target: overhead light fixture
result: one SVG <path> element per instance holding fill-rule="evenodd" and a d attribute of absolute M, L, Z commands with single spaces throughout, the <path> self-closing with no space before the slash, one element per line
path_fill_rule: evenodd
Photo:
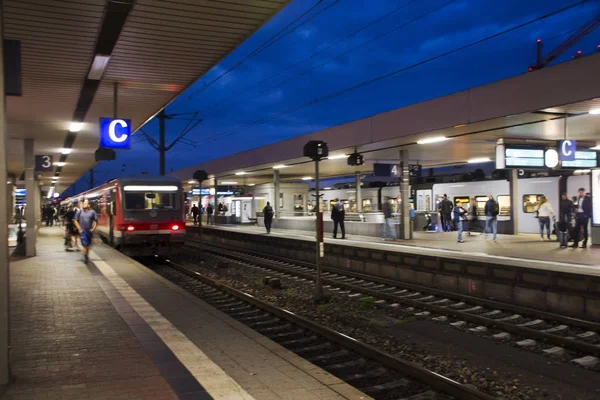
<path fill-rule="evenodd" d="M 342 155 L 335 155 L 327 157 L 327 159 L 332 160 L 340 159 L 344 159 L 348 158 L 348 155 L 344 154 L 340 154 Z"/>
<path fill-rule="evenodd" d="M 236 185 L 239 183 L 235 181 L 222 181 L 224 182 L 220 182 L 220 184 L 225 185 Z"/>
<path fill-rule="evenodd" d="M 470 163 L 482 163 L 489 162 L 492 160 L 488 157 L 480 157 L 478 158 L 473 158 L 468 160 L 467 162 Z"/>
<path fill-rule="evenodd" d="M 241 172 L 236 172 L 235 174 L 236 176 L 245 175 L 248 173 L 244 171 L 239 171 Z"/>
<path fill-rule="evenodd" d="M 283 164 L 279 164 L 281 165 L 276 165 L 271 168 L 275 169 L 279 169 L 286 168 L 287 166 Z"/>
<path fill-rule="evenodd" d="M 313 178 L 309 176 L 304 177 L 300 178 L 304 181 L 312 180 Z"/>
<path fill-rule="evenodd" d="M 589 114 L 596 115 L 600 114 L 600 108 L 596 108 L 598 109 L 593 109 L 589 111 Z"/>
<path fill-rule="evenodd" d="M 330 190 L 333 188 L 331 187 L 325 187 L 324 190 Z"/>
<path fill-rule="evenodd" d="M 194 180 L 190 180 L 189 182 L 188 180 L 188 184 L 194 184 L 198 182 Z"/>
<path fill-rule="evenodd" d="M 75 133 L 81 131 L 82 127 L 83 127 L 83 123 L 79 122 L 71 122 L 69 128 L 69 132 Z"/>
<path fill-rule="evenodd" d="M 174 192 L 178 191 L 178 187 L 174 185 L 157 186 L 147 185 L 128 185 L 123 188 L 124 191 L 137 192 Z"/>
<path fill-rule="evenodd" d="M 459 125 L 455 125 L 454 128 L 458 128 L 466 126 L 468 124 L 457 124 Z"/>
<path fill-rule="evenodd" d="M 53 182 L 58 181 L 59 177 L 52 177 L 52 180 Z"/>
<path fill-rule="evenodd" d="M 247 186 L 255 186 L 255 184 L 253 183 L 249 183 L 251 184 L 247 184 Z"/>
<path fill-rule="evenodd" d="M 102 77 L 111 57 L 110 55 L 103 55 L 97 54 L 94 58 L 88 74 L 88 79 L 93 80 L 101 80 Z"/>
<path fill-rule="evenodd" d="M 600 150 L 600 145 L 596 145 L 596 146 L 590 148 L 590 150 Z"/>
<path fill-rule="evenodd" d="M 436 136 L 438 137 L 433 137 L 420 140 L 417 141 L 417 144 L 428 144 L 440 142 L 444 141 L 449 140 L 449 138 L 442 136 Z"/>
<path fill-rule="evenodd" d="M 61 151 L 61 154 L 65 155 L 69 155 L 71 153 L 72 149 L 63 148 Z"/>
<path fill-rule="evenodd" d="M 582 169 L 580 170 L 576 170 L 575 169 L 574 174 L 587 174 L 591 173 L 591 169 Z"/>
<path fill-rule="evenodd" d="M 55 166 L 62 167 L 67 163 L 63 162 L 56 162 L 55 164 L 57 165 Z"/>

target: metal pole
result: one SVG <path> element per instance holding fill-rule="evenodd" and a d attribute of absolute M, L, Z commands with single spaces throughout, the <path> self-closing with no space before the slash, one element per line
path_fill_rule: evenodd
<path fill-rule="evenodd" d="M 24 139 L 24 152 L 25 174 L 26 202 L 27 206 L 25 214 L 26 222 L 25 249 L 25 255 L 28 257 L 32 257 L 36 255 L 36 251 L 35 247 L 36 241 L 36 224 L 38 220 L 36 217 L 37 213 L 36 202 L 35 180 L 34 171 L 34 139 Z"/>
<path fill-rule="evenodd" d="M 569 114 L 565 113 L 564 118 L 564 138 L 566 141 L 567 137 L 567 121 L 568 115 Z"/>
<path fill-rule="evenodd" d="M 215 175 L 214 182 L 214 201 L 213 220 L 213 225 L 217 225 L 216 224 L 218 209 L 218 181 L 216 176 Z"/>
<path fill-rule="evenodd" d="M 113 87 L 113 117 L 116 118 L 117 118 L 118 103 L 118 82 L 114 82 Z"/>
<path fill-rule="evenodd" d="M 320 208 L 319 185 L 319 160 L 315 160 L 315 182 L 316 204 L 315 211 L 316 209 L 316 246 L 315 250 L 316 256 L 316 279 L 314 299 L 316 301 L 321 301 L 324 297 L 323 289 L 321 279 L 321 258 L 323 255 L 324 250 L 323 239 L 323 222 L 322 213 Z"/>
<path fill-rule="evenodd" d="M 9 292 L 10 288 L 9 277 L 8 224 L 8 220 L 5 213 L 0 213 L 0 239 L 0 385 L 8 384 L 10 379 L 10 368 L 9 355 L 10 333 Z M 4 63 L 3 56 L 3 40 L 0 40 L 0 177 L 5 183 L 7 180 L 7 152 L 8 144 L 5 111 Z M 4 184 L 0 186 L 0 203 L 6 204 L 7 200 L 7 186 Z M 0 39 L 3 39 L 2 31 L 2 18 L 0 18 Z M 3 2 L 0 0 L 0 8 Z M 33 205 L 28 204 L 28 208 Z M 31 212 L 35 212 L 34 208 Z"/>
<path fill-rule="evenodd" d="M 159 172 L 161 176 L 165 176 L 165 157 L 166 153 L 165 142 L 165 123 L 166 115 L 163 109 L 158 115 L 159 121 L 159 143 L 160 165 L 160 170 Z"/>
<path fill-rule="evenodd" d="M 361 179 L 360 172 L 356 170 L 355 175 L 356 195 L 357 213 L 360 213 L 359 214 L 363 212 L 362 200 Z"/>

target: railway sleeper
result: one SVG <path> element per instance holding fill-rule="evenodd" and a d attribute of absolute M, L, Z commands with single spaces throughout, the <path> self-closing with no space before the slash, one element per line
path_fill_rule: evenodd
<path fill-rule="evenodd" d="M 293 348 L 291 348 L 292 351 L 299 355 L 303 356 L 318 353 L 332 349 L 333 347 L 332 343 L 328 342 L 323 342 L 325 343 L 320 343 L 312 346 Z"/>
<path fill-rule="evenodd" d="M 341 360 L 348 357 L 350 353 L 346 350 L 342 350 L 344 349 L 338 351 L 320 355 L 309 357 L 305 357 L 309 362 L 322 364 L 332 362 L 336 363 Z"/>
<path fill-rule="evenodd" d="M 301 345 L 308 344 L 316 342 L 321 340 L 318 337 L 313 335 L 314 336 L 307 336 L 297 339 L 292 339 L 284 341 L 279 342 L 279 344 L 285 347 L 292 347 L 297 345 Z"/>
<path fill-rule="evenodd" d="M 347 375 L 341 375 L 340 378 L 354 386 L 360 386 L 362 380 L 370 380 L 387 376 L 390 372 L 386 369 L 382 367 L 372 370 L 370 370 L 364 373 L 353 374 Z"/>
<path fill-rule="evenodd" d="M 355 371 L 360 368 L 364 367 L 367 363 L 365 359 L 359 358 L 360 359 L 350 360 L 351 361 L 335 364 L 327 365 L 327 370 L 332 373 L 339 374 L 343 373 L 345 371 Z"/>
<path fill-rule="evenodd" d="M 410 383 L 410 381 L 406 379 L 403 378 L 386 383 L 372 386 L 363 388 L 358 388 L 364 393 L 370 395 L 374 395 L 394 390 L 397 390 L 401 388 L 406 388 Z"/>
<path fill-rule="evenodd" d="M 432 391 L 428 391 L 421 393 L 408 397 L 403 398 L 398 400 L 435 400 L 439 398 L 439 396 L 436 392 Z"/>
<path fill-rule="evenodd" d="M 247 325 L 253 328 L 268 327 L 282 323 L 282 322 L 279 318 L 273 317 L 271 318 L 266 320 L 262 320 L 254 322 Z"/>
<path fill-rule="evenodd" d="M 292 324 L 287 323 L 282 325 L 271 327 L 259 327 L 254 330 L 257 330 L 259 333 L 264 334 L 276 332 L 283 332 L 287 330 L 289 330 L 293 327 Z"/>
<path fill-rule="evenodd" d="M 272 340 L 277 341 L 290 338 L 291 337 L 296 337 L 300 336 L 305 335 L 305 331 L 301 329 L 291 331 L 278 333 L 269 334 L 263 333 L 264 334 Z"/>

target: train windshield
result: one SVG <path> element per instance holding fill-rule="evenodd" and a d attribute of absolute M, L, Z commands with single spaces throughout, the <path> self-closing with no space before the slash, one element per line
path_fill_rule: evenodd
<path fill-rule="evenodd" d="M 125 209 L 130 210 L 179 210 L 179 204 L 178 189 L 176 186 L 170 187 L 158 187 L 154 188 L 150 186 L 144 187 L 125 186 L 124 191 Z"/>

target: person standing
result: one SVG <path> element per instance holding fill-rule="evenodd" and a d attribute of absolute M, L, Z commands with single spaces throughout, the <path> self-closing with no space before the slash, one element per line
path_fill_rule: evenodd
<path fill-rule="evenodd" d="M 389 239 L 396 240 L 396 234 L 393 223 L 392 212 L 392 208 L 388 199 L 383 205 L 384 223 L 383 228 L 382 239 L 385 240 Z"/>
<path fill-rule="evenodd" d="M 214 209 L 212 205 L 212 204 L 209 203 L 206 209 L 207 219 L 207 225 L 213 223 L 213 215 Z"/>
<path fill-rule="evenodd" d="M 197 225 L 198 221 L 199 209 L 196 205 L 197 204 L 193 204 L 191 211 L 193 218 L 193 224 L 196 225 Z"/>
<path fill-rule="evenodd" d="M 264 222 L 267 233 L 270 233 L 271 229 L 271 226 L 274 214 L 273 208 L 271 206 L 269 201 L 263 209 Z"/>
<path fill-rule="evenodd" d="M 576 221 L 574 236 L 574 244 L 570 247 L 577 248 L 580 240 L 581 242 L 581 231 L 583 231 L 583 239 L 582 248 L 586 248 L 588 239 L 588 226 L 589 220 L 592 215 L 592 200 L 590 196 L 586 195 L 584 187 L 578 190 L 579 196 L 577 204 L 575 217 Z"/>
<path fill-rule="evenodd" d="M 471 235 L 472 232 L 480 231 L 480 227 L 478 219 L 478 212 L 477 201 L 475 197 L 473 197 L 470 201 L 469 220 L 469 224 L 468 235 Z"/>
<path fill-rule="evenodd" d="M 345 212 L 343 204 L 337 198 L 336 203 L 332 206 L 331 217 L 334 223 L 333 238 L 337 238 L 337 229 L 339 224 L 341 230 L 341 235 L 342 235 L 341 239 L 345 239 L 345 225 L 344 227 Z"/>
<path fill-rule="evenodd" d="M 88 264 L 89 260 L 88 253 L 92 243 L 93 233 L 96 229 L 98 220 L 96 212 L 90 208 L 89 199 L 83 199 L 82 208 L 77 214 L 74 221 L 76 227 L 79 232 L 81 243 L 83 248 L 84 262 Z"/>
<path fill-rule="evenodd" d="M 499 213 L 499 206 L 496 200 L 494 200 L 493 195 L 489 194 L 484 210 L 486 216 L 485 233 L 485 237 L 486 239 L 488 234 L 491 229 L 493 234 L 493 238 L 494 242 L 497 241 L 497 217 Z"/>
<path fill-rule="evenodd" d="M 457 239 L 458 243 L 463 243 L 462 235 L 463 229 L 463 222 L 464 216 L 468 213 L 462 206 L 461 202 L 457 201 L 454 207 L 453 212 L 453 216 L 452 214 L 454 225 L 458 232 Z"/>
<path fill-rule="evenodd" d="M 561 195 L 561 199 L 559 205 L 559 216 L 558 220 L 561 222 L 565 222 L 568 224 L 570 224 L 574 214 L 575 208 L 574 204 L 571 199 L 568 198 L 568 194 L 564 191 Z"/>
<path fill-rule="evenodd" d="M 440 204 L 440 208 L 442 216 L 443 231 L 446 232 L 453 230 L 453 223 L 451 215 L 453 209 L 453 205 L 445 193 L 443 199 Z"/>
<path fill-rule="evenodd" d="M 551 235 L 550 222 L 550 218 L 554 219 L 554 211 L 550 203 L 545 196 L 541 196 L 539 204 L 536 206 L 534 211 L 537 213 L 537 217 L 539 222 L 540 230 L 541 240 L 544 241 L 544 227 L 546 227 L 547 235 L 548 240 L 551 240 L 550 233 Z"/>

